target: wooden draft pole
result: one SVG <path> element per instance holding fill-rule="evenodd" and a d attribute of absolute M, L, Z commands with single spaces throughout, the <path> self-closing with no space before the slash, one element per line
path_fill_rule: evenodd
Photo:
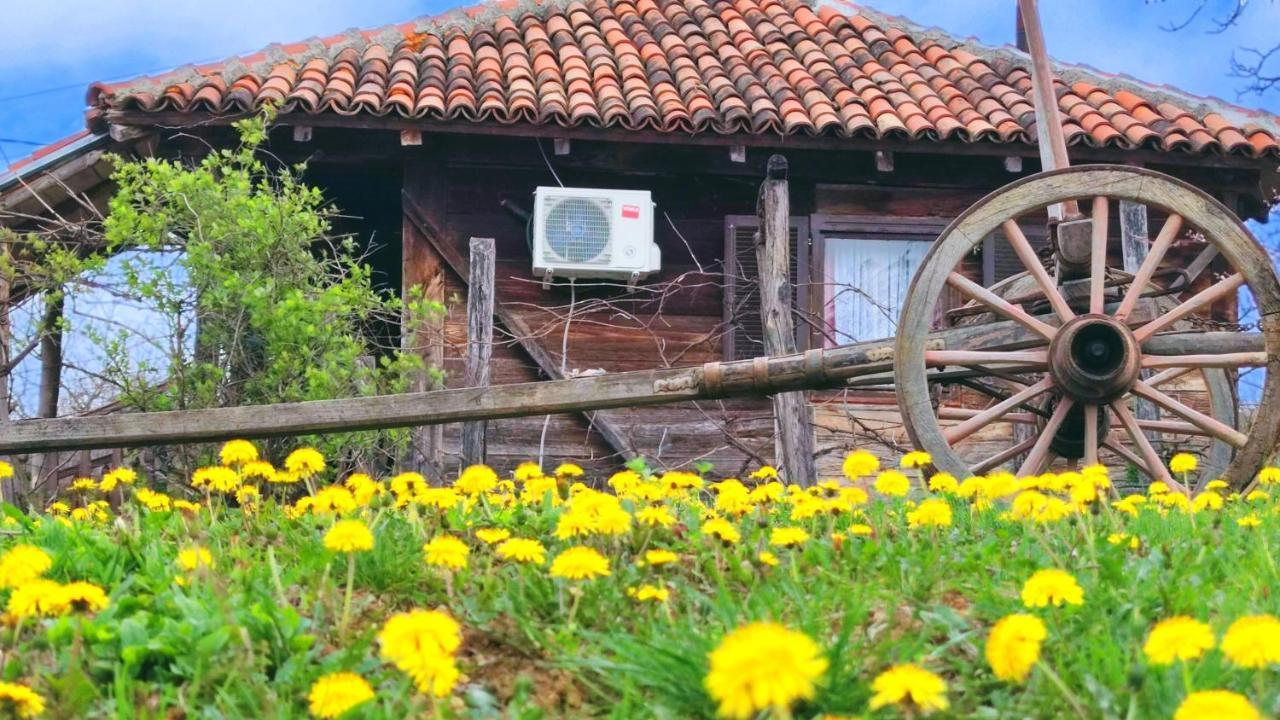
<path fill-rule="evenodd" d="M 759 276 L 758 280 L 765 351 L 772 356 L 788 355 L 796 351 L 792 309 L 793 290 L 789 278 L 790 215 L 789 210 L 788 163 L 782 155 L 773 155 L 767 160 L 766 177 L 760 188 L 758 200 L 759 229 L 755 245 Z M 789 482 L 807 486 L 815 482 L 814 439 L 806 392 L 781 392 L 772 397 L 777 435 L 775 462 L 782 467 L 785 478 Z"/>
<path fill-rule="evenodd" d="M 1059 103 L 1054 87 L 1054 77 L 1046 46 L 1036 0 L 1017 0 L 1017 8 L 1023 33 L 1018 39 L 1024 40 L 1032 65 L 1033 103 L 1036 117 L 1037 141 L 1043 171 L 1067 168 L 1070 164 L 1060 116 Z M 1092 246 L 1092 222 L 1082 215 L 1077 202 L 1070 200 L 1058 204 L 1050 205 L 1048 210 L 1058 249 L 1057 256 L 1060 267 L 1070 275 L 1089 275 Z"/>
<path fill-rule="evenodd" d="M 468 322 L 468 342 L 464 368 L 464 385 L 470 388 L 489 387 L 493 336 L 495 269 L 495 244 L 493 238 L 470 238 L 470 274 L 467 300 Z M 477 420 L 462 424 L 462 457 L 465 465 L 485 463 L 487 421 Z"/>
<path fill-rule="evenodd" d="M 893 383 L 894 340 L 883 339 L 777 357 L 765 357 L 732 362 L 710 362 L 701 366 L 628 372 L 480 388 L 463 388 L 342 399 L 176 411 L 113 414 L 14 421 L 0 428 L 0 454 L 95 448 L 117 448 L 275 437 L 457 423 L 466 421 L 657 405 L 708 398 L 756 396 L 773 392 Z M 968 348 L 1013 349 L 1035 345 L 1037 336 L 1012 320 L 981 325 L 957 327 L 929 334 L 924 343 L 935 352 Z M 1214 332 L 1156 335 L 1143 345 L 1148 354 L 1179 356 L 1207 353 L 1263 352 L 1266 346 L 1261 333 Z"/>

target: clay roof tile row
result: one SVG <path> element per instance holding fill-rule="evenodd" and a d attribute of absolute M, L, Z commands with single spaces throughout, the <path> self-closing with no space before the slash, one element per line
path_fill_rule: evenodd
<path fill-rule="evenodd" d="M 981 55 L 958 42 L 914 38 L 906 29 L 825 6 L 814 9 L 800 0 L 574 0 L 520 9 L 511 1 L 464 10 L 469 22 L 410 23 L 273 48 L 254 56 L 198 69 L 194 78 L 175 75 L 91 88 L 91 99 L 98 109 L 235 113 L 273 103 L 283 112 L 354 114 L 512 124 L 586 126 L 679 133 L 758 133 L 1031 143 L 1037 135 L 1026 58 L 1010 50 Z M 1055 83 L 1059 114 L 1068 143 L 1107 147 L 1234 153 L 1257 157 L 1280 154 L 1276 136 L 1259 124 L 1236 125 L 1221 113 L 1180 107 L 1165 93 L 1126 89 L 1108 90 L 1101 74 L 1096 82 Z"/>

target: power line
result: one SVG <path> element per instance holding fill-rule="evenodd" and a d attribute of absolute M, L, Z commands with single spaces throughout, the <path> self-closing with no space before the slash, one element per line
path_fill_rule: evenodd
<path fill-rule="evenodd" d="M 33 141 L 20 139 L 0 137 L 0 143 L 18 144 L 25 145 L 36 146 L 38 147 L 50 144 L 49 142 Z"/>
<path fill-rule="evenodd" d="M 6 102 L 25 99 L 52 93 L 78 88 L 82 89 L 87 87 L 91 82 L 71 84 L 38 90 L 10 96 L 0 97 L 0 102 Z"/>

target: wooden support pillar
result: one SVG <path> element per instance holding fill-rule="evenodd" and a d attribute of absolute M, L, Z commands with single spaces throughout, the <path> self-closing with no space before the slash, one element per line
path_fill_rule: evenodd
<path fill-rule="evenodd" d="M 10 360 L 10 347 L 12 339 L 9 308 L 10 290 L 8 260 L 8 246 L 6 245 L 0 250 L 6 262 L 0 263 L 0 427 L 10 423 L 10 374 L 7 370 Z M 0 500 L 14 504 L 18 498 L 21 472 L 7 480 L 0 480 Z"/>
<path fill-rule="evenodd" d="M 466 387 L 488 387 L 490 378 L 490 363 L 492 352 L 495 286 L 495 244 L 493 238 L 470 238 L 470 273 L 467 300 L 468 322 L 468 343 L 464 369 L 464 383 Z M 468 465 L 485 463 L 486 457 L 486 420 L 464 422 L 462 430 L 462 451 L 464 464 Z"/>
<path fill-rule="evenodd" d="M 63 337 L 62 327 L 65 299 L 60 291 L 55 297 L 46 296 L 44 313 L 39 330 L 40 334 L 40 354 L 41 368 L 37 407 L 37 418 L 57 418 L 61 390 Z M 30 486 L 28 490 L 50 498 L 57 490 L 57 476 L 60 456 L 55 453 L 51 455 L 33 455 L 30 464 Z"/>
<path fill-rule="evenodd" d="M 1122 259 L 1123 268 L 1126 272 L 1135 273 L 1146 257 L 1149 246 L 1148 213 L 1145 205 L 1121 199 L 1119 207 Z M 1157 408 L 1151 401 L 1138 398 L 1135 407 L 1135 417 L 1140 420 L 1154 420 L 1158 418 Z M 1149 431 L 1146 435 L 1154 441 L 1159 437 L 1157 433 Z M 1150 371 L 1144 371 L 1142 376 L 1147 377 L 1151 375 Z"/>
<path fill-rule="evenodd" d="M 790 225 L 789 210 L 788 167 L 786 159 L 780 155 L 772 155 L 767 162 L 767 176 L 760 189 L 758 201 L 759 229 L 755 245 L 759 274 L 759 289 L 765 350 L 769 355 L 778 356 L 796 352 L 792 313 L 793 290 L 789 278 L 789 233 Z M 775 461 L 780 466 L 788 482 L 808 486 L 815 482 L 814 439 L 806 393 L 801 391 L 774 394 L 773 402 L 777 434 Z"/>
<path fill-rule="evenodd" d="M 406 219 L 402 226 L 402 289 L 405 311 L 402 321 L 402 350 L 418 353 L 427 368 L 411 381 L 411 391 L 442 389 L 441 374 L 444 358 L 444 318 L 442 313 L 418 312 L 424 304 L 439 303 L 442 307 L 445 299 L 445 266 L 419 227 Z M 445 226 L 446 196 L 445 173 L 441 163 L 427 154 L 414 152 L 407 155 L 405 167 L 403 196 L 440 226 Z M 438 482 L 444 470 L 442 457 L 443 426 L 412 427 L 409 456 L 405 461 L 408 466 L 421 469 Z"/>

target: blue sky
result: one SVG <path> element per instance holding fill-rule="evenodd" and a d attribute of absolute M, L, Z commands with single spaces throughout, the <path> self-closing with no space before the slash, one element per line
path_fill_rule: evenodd
<path fill-rule="evenodd" d="M 47 143 L 83 128 L 84 91 L 90 81 L 119 79 L 254 51 L 270 43 L 332 34 L 348 28 L 376 26 L 440 12 L 458 4 L 443 0 L 224 0 L 214 3 L 179 0 L 6 0 L 5 22 L 0 25 L 0 139 L 0 150 L 12 160 L 30 153 L 34 147 L 8 140 Z M 1049 49 L 1056 58 L 1177 86 L 1200 95 L 1213 95 L 1242 104 L 1280 112 L 1280 92 L 1269 97 L 1236 97 L 1237 80 L 1227 77 L 1231 49 L 1241 46 L 1267 47 L 1280 40 L 1280 3 L 1253 3 L 1244 22 L 1226 32 L 1210 35 L 1210 18 L 1224 13 L 1234 0 L 1211 0 L 1192 27 L 1173 35 L 1159 26 L 1183 20 L 1199 0 L 1041 0 Z M 866 5 L 995 45 L 1013 42 L 1015 0 L 874 0 Z"/>

